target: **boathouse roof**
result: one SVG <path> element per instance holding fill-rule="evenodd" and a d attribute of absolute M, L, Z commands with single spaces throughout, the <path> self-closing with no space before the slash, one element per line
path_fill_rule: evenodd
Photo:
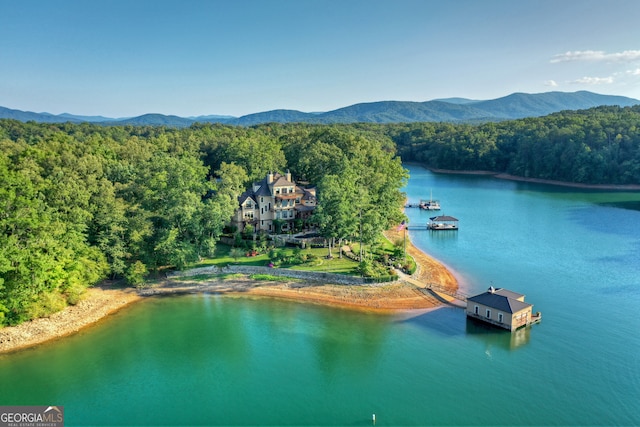
<path fill-rule="evenodd" d="M 441 216 L 435 216 L 430 218 L 430 220 L 435 221 L 458 221 L 458 219 L 454 217 L 445 215 Z"/>
<path fill-rule="evenodd" d="M 497 288 L 499 289 L 494 289 L 493 293 L 517 300 L 524 301 L 524 299 L 525 295 L 512 291 L 502 288 Z"/>
<path fill-rule="evenodd" d="M 467 302 L 474 302 L 501 311 L 512 314 L 531 307 L 533 305 L 523 301 L 524 297 L 525 296 L 502 288 L 498 289 L 489 288 L 489 290 L 483 293 L 467 298 Z"/>

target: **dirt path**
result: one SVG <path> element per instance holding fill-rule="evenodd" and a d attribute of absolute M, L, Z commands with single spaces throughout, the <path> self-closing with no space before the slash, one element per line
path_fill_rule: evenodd
<path fill-rule="evenodd" d="M 430 283 L 438 284 L 449 291 L 453 292 L 458 289 L 458 282 L 452 273 L 440 262 L 421 251 L 413 245 L 407 237 L 406 250 L 408 255 L 412 256 L 416 262 L 418 266 L 417 270 L 412 277 L 418 281 L 426 285 Z M 404 239 L 405 230 L 399 231 L 395 229 L 385 231 L 384 235 L 392 242 L 396 242 Z"/>

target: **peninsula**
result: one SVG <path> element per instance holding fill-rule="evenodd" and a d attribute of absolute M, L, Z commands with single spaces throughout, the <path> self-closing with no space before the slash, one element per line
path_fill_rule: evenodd
<path fill-rule="evenodd" d="M 35 346 L 76 333 L 81 330 L 105 320 L 112 314 L 130 305 L 154 296 L 194 293 L 208 293 L 240 297 L 267 297 L 382 313 L 388 313 L 401 310 L 432 309 L 443 304 L 436 296 L 422 292 L 413 284 L 400 280 L 380 286 L 358 285 L 354 286 L 325 283 L 308 283 L 297 281 L 266 281 L 252 279 L 246 276 L 236 275 L 230 278 L 216 277 L 204 281 L 181 278 L 158 280 L 145 289 L 121 288 L 108 281 L 88 289 L 78 304 L 69 307 L 48 317 L 35 319 L 16 326 L 0 328 L 0 353 L 7 353 Z M 407 254 L 414 258 L 418 266 L 411 283 L 435 283 L 454 292 L 458 287 L 458 282 L 452 273 L 441 263 L 415 247 L 411 242 L 407 240 Z M 385 232 L 385 236 L 391 239 L 399 237 L 399 232 L 393 229 Z"/>

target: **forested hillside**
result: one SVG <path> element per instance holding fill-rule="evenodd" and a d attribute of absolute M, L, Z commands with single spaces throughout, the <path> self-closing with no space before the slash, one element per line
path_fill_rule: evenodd
<path fill-rule="evenodd" d="M 0 325 L 15 324 L 34 317 L 45 316 L 77 301 L 85 288 L 105 278 L 124 278 L 132 285 L 140 284 L 148 272 L 166 268 L 182 268 L 189 263 L 212 255 L 217 241 L 236 207 L 237 197 L 250 182 L 263 178 L 268 171 L 283 171 L 289 167 L 297 179 L 306 179 L 319 186 L 319 201 L 323 206 L 316 219 L 324 236 L 337 239 L 354 235 L 362 228 L 364 243 L 371 242 L 381 230 L 401 219 L 402 195 L 400 191 L 406 176 L 392 142 L 381 133 L 347 127 L 335 128 L 306 125 L 267 125 L 249 128 L 214 125 L 196 125 L 183 129 L 161 127 L 103 126 L 84 124 L 41 124 L 0 119 Z"/>
<path fill-rule="evenodd" d="M 482 170 L 513 174 L 517 176 L 587 184 L 640 184 L 640 106 L 628 107 L 599 107 L 587 110 L 566 111 L 539 118 L 531 118 L 478 125 L 458 125 L 442 123 L 427 123 L 396 125 L 388 125 L 385 131 L 396 143 L 403 160 L 420 162 L 429 167 L 456 170 Z"/>
<path fill-rule="evenodd" d="M 319 203 L 314 219 L 322 235 L 333 241 L 362 236 L 364 244 L 373 242 L 382 230 L 402 219 L 403 196 L 400 190 L 408 175 L 395 151 L 405 160 L 417 161 L 434 168 L 457 170 L 485 170 L 527 177 L 590 184 L 640 184 L 640 106 L 630 107 L 600 107 L 587 110 L 561 112 L 544 117 L 475 125 L 441 123 L 312 125 L 308 124 L 270 124 L 248 127 L 196 123 L 187 128 L 140 126 L 103 126 L 88 124 L 39 124 L 0 119 L 0 324 L 14 324 L 38 316 L 47 315 L 77 301 L 85 288 L 105 278 L 124 278 L 132 285 L 141 284 L 147 273 L 166 268 L 181 268 L 203 257 L 213 256 L 217 241 L 235 209 L 238 195 L 252 182 L 263 178 L 267 172 L 291 170 L 296 180 L 306 180 L 318 187 Z"/>

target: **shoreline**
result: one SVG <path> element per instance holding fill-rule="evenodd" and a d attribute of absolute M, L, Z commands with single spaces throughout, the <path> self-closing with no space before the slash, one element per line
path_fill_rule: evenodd
<path fill-rule="evenodd" d="M 134 303 L 156 296 L 203 293 L 246 297 L 273 298 L 376 313 L 393 313 L 402 311 L 432 309 L 447 304 L 437 295 L 430 295 L 417 289 L 436 282 L 440 287 L 453 291 L 458 290 L 458 282 L 455 276 L 441 263 L 420 250 L 407 239 L 407 253 L 414 258 L 418 266 L 415 275 L 382 286 L 356 285 L 341 285 L 308 281 L 292 280 L 275 282 L 255 280 L 243 275 L 227 279 L 213 276 L 205 280 L 191 280 L 187 277 L 168 278 L 151 284 L 148 288 L 137 290 L 133 288 L 117 288 L 110 282 L 104 282 L 87 290 L 77 305 L 71 306 L 46 318 L 35 319 L 21 324 L 0 329 L 0 354 L 10 353 L 33 347 L 74 334 L 107 318 L 112 314 Z M 383 233 L 389 239 L 401 238 L 401 234 L 393 229 Z"/>
<path fill-rule="evenodd" d="M 478 175 L 491 176 L 495 178 L 513 181 L 523 182 L 544 184 L 564 187 L 599 190 L 622 191 L 640 191 L 640 185 L 628 184 L 624 185 L 606 184 L 586 184 L 536 178 L 530 178 L 522 177 L 505 173 L 479 170 L 469 171 L 465 171 L 431 168 L 426 165 L 414 162 L 402 162 L 405 164 L 419 166 L 429 170 L 434 173 L 468 175 Z"/>

